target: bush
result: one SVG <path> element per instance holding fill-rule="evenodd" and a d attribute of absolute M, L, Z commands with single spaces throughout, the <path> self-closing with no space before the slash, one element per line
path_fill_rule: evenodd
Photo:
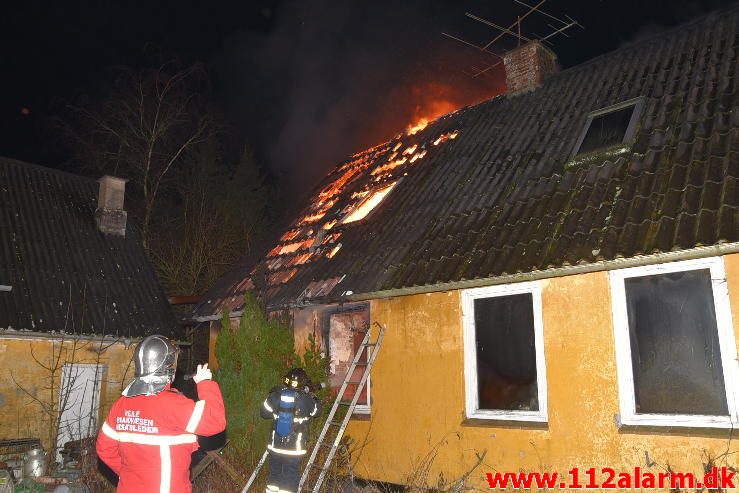
<path fill-rule="evenodd" d="M 250 470 L 255 465 L 265 448 L 270 428 L 270 422 L 259 417 L 259 409 L 270 389 L 280 382 L 282 376 L 295 358 L 292 333 L 281 319 L 268 319 L 254 296 L 248 293 L 238 328 L 235 332 L 230 329 L 229 312 L 224 313 L 221 332 L 216 343 L 216 354 L 219 364 L 217 376 L 224 398 L 228 420 L 227 433 L 230 443 L 226 453 Z"/>
<path fill-rule="evenodd" d="M 293 335 L 286 316 L 267 317 L 259 303 L 252 294 L 247 294 L 244 307 L 237 331 L 231 331 L 229 313 L 224 313 L 221 332 L 216 343 L 216 354 L 219 364 L 216 376 L 223 394 L 228 419 L 227 432 L 229 443 L 225 453 L 246 472 L 251 472 L 266 448 L 271 428 L 271 421 L 262 419 L 259 414 L 260 407 L 271 389 L 280 383 L 283 376 L 291 367 L 302 366 L 313 382 L 327 382 L 327 360 L 320 351 L 314 337 L 310 337 L 308 347 L 304 355 L 300 356 L 295 353 Z M 321 419 L 316 419 L 312 426 L 315 436 L 320 429 Z M 325 401 L 329 396 L 329 390 L 325 389 L 317 394 Z"/>
<path fill-rule="evenodd" d="M 326 404 L 330 396 L 330 390 L 328 386 L 328 359 L 320 349 L 314 336 L 311 333 L 308 337 L 308 344 L 306 350 L 303 355 L 296 358 L 298 363 L 297 366 L 304 368 L 311 382 L 318 383 L 322 382 L 326 384 L 325 388 L 316 392 L 316 395 Z M 316 431 L 315 435 L 320 429 L 318 425 L 320 419 L 316 418 L 312 424 L 312 429 Z M 324 405 L 324 415 L 329 411 Z"/>

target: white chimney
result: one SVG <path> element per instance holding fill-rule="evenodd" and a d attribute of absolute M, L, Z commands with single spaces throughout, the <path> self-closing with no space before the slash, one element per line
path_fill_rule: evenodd
<path fill-rule="evenodd" d="M 532 91 L 540 87 L 543 80 L 549 76 L 558 72 L 557 58 L 555 54 L 538 41 L 531 41 L 508 52 L 504 56 L 507 90 L 507 97 L 522 93 Z"/>
<path fill-rule="evenodd" d="M 106 234 L 124 236 L 126 232 L 127 212 L 123 209 L 124 203 L 125 189 L 126 179 L 106 175 L 98 180 L 99 185 L 98 204 L 95 214 L 95 220 L 98 230 Z"/>

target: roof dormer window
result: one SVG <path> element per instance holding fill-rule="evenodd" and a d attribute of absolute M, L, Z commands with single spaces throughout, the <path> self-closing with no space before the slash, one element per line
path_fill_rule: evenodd
<path fill-rule="evenodd" d="M 644 98 L 640 97 L 601 109 L 590 113 L 573 151 L 572 156 L 589 153 L 599 150 L 621 145 L 629 145 L 634 137 L 636 126 L 643 109 Z"/>

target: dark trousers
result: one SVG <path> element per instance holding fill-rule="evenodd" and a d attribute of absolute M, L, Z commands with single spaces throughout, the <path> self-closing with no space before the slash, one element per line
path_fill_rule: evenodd
<path fill-rule="evenodd" d="M 269 474 L 266 491 L 268 493 L 297 493 L 300 477 L 300 465 L 304 456 L 296 456 L 280 454 L 270 451 L 269 454 Z"/>

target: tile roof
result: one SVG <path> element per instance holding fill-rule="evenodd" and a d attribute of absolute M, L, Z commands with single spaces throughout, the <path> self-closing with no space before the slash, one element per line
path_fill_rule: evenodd
<path fill-rule="evenodd" d="M 390 142 L 357 154 L 334 169 L 320 185 L 310 206 L 299 216 L 262 263 L 268 268 L 267 294 L 270 304 L 276 306 L 320 298 L 337 299 L 343 292 L 366 293 L 505 275 L 738 241 L 737 223 L 739 162 L 739 129 L 737 55 L 739 48 L 739 7 L 734 6 L 561 72 L 547 79 L 539 90 L 511 97 L 500 96 L 442 117 L 414 135 L 401 134 Z M 641 96 L 645 102 L 632 144 L 595 153 L 582 160 L 570 158 L 590 112 Z M 243 291 L 254 288 L 250 269 L 240 268 L 218 282 L 195 312 L 204 317 L 241 306 Z M 383 202 L 363 220 L 341 225 L 341 220 L 372 190 L 397 181 Z"/>
<path fill-rule="evenodd" d="M 42 332 L 68 332 L 136 337 L 156 332 L 174 335 L 176 321 L 164 294 L 146 257 L 138 236 L 129 225 L 126 237 L 106 235 L 96 229 L 94 218 L 97 202 L 98 185 L 95 180 L 0 157 L 0 285 L 13 286 L 11 291 L 0 291 L 0 332 L 19 330 Z"/>

